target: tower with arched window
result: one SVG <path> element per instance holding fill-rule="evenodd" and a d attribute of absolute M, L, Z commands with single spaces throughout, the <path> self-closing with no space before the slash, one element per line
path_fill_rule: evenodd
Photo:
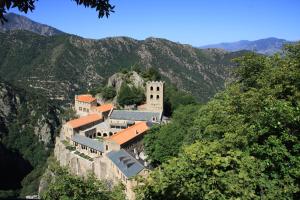
<path fill-rule="evenodd" d="M 163 94 L 164 86 L 164 82 L 160 81 L 148 81 L 146 84 L 146 100 L 147 110 L 152 111 L 163 111 L 163 98 L 164 98 Z"/>

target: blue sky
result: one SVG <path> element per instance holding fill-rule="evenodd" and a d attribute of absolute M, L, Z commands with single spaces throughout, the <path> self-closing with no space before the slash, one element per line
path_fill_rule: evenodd
<path fill-rule="evenodd" d="M 27 14 L 26 16 L 38 22 L 50 25 L 63 31 L 84 37 L 98 39 L 106 37 L 119 36 L 126 36 L 138 39 L 144 39 L 148 37 L 156 37 L 165 38 L 177 42 L 189 44 L 196 46 L 222 42 L 230 42 L 244 39 L 251 40 L 259 39 L 269 37 L 276 37 L 291 40 L 300 40 L 300 0 L 113 0 L 112 2 L 115 6 L 115 12 L 109 18 L 98 19 L 96 11 L 80 6 L 70 0 L 39 0 L 36 5 L 36 10 L 32 13 Z M 17 13 L 16 10 L 10 10 Z"/>

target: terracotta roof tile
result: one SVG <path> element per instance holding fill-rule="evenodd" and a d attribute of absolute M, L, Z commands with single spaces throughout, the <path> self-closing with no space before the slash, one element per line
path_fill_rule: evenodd
<path fill-rule="evenodd" d="M 108 139 L 113 141 L 121 145 L 142 134 L 149 129 L 146 122 L 141 122 L 127 128 L 121 131 L 120 131 L 114 135 L 109 138 Z"/>
<path fill-rule="evenodd" d="M 90 103 L 96 100 L 96 97 L 95 99 L 92 95 L 86 94 L 82 95 L 78 95 L 76 96 L 76 100 L 82 102 Z"/>
<path fill-rule="evenodd" d="M 104 104 L 100 106 L 98 106 L 95 108 L 96 110 L 101 112 L 105 112 L 109 111 L 114 108 L 114 105 L 112 104 Z"/>
<path fill-rule="evenodd" d="M 91 114 L 80 118 L 69 121 L 66 123 L 69 125 L 73 128 L 77 128 L 82 126 L 85 125 L 86 125 L 99 120 L 102 120 L 102 117 L 98 114 Z"/>

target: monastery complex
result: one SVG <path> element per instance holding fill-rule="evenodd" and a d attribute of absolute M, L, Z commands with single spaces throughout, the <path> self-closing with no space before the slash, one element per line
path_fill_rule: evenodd
<path fill-rule="evenodd" d="M 143 146 L 142 139 L 149 129 L 155 124 L 159 124 L 163 122 L 163 97 L 164 83 L 160 81 L 153 81 L 146 84 L 146 104 L 138 106 L 136 110 L 117 110 L 113 104 L 107 104 L 99 105 L 96 98 L 91 95 L 75 95 L 74 109 L 79 118 L 67 122 L 63 125 L 60 135 L 56 140 L 55 152 L 55 156 L 61 165 L 69 168 L 72 173 L 81 176 L 86 176 L 92 172 L 98 179 L 106 181 L 112 186 L 121 182 L 125 187 L 125 194 L 129 200 L 136 199 L 133 190 L 137 183 L 134 178 L 137 176 L 146 176 L 150 169 L 150 165 L 147 161 Z"/>

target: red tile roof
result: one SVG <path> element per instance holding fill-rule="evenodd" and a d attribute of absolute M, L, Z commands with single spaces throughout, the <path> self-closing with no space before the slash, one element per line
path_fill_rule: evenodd
<path fill-rule="evenodd" d="M 106 112 L 111 110 L 115 107 L 114 106 L 113 104 L 104 104 L 100 106 L 95 107 L 97 108 L 94 108 L 98 111 L 102 112 Z"/>
<path fill-rule="evenodd" d="M 90 103 L 94 101 L 96 101 L 96 97 L 95 99 L 92 95 L 86 94 L 82 95 L 78 95 L 76 96 L 76 100 L 82 102 Z"/>
<path fill-rule="evenodd" d="M 121 145 L 142 134 L 148 130 L 149 128 L 146 123 L 147 122 L 140 122 L 121 131 L 120 131 L 114 135 L 108 138 L 108 139 L 113 141 Z"/>
<path fill-rule="evenodd" d="M 77 128 L 91 123 L 94 122 L 99 121 L 97 120 L 102 120 L 102 117 L 98 114 L 91 114 L 80 118 L 69 121 L 66 123 L 69 125 L 73 128 Z"/>

